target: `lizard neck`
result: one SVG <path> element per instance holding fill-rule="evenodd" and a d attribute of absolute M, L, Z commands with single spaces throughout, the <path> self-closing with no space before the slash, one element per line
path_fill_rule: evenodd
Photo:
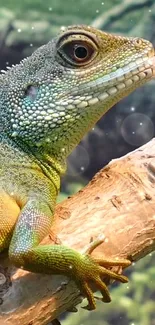
<path fill-rule="evenodd" d="M 54 184 L 58 193 L 60 189 L 60 177 L 65 173 L 66 169 L 66 161 L 65 159 L 61 160 L 59 156 L 59 160 L 57 157 L 46 151 L 42 150 L 42 148 L 39 149 L 41 150 L 36 150 L 36 147 L 33 151 L 33 153 L 35 156 L 37 160 L 39 165 L 41 168 L 43 172 Z"/>
<path fill-rule="evenodd" d="M 10 168 L 18 166 L 19 160 L 23 168 L 32 169 L 38 174 L 43 173 L 54 185 L 58 194 L 60 187 L 60 176 L 65 172 L 66 166 L 65 162 L 59 161 L 53 156 L 46 153 L 39 148 L 34 147 L 34 148 L 28 146 L 24 141 L 24 144 L 21 140 L 13 139 L 8 136 L 1 134 L 0 137 L 0 142 L 1 152 L 4 153 L 4 157 L 1 153 L 0 162 L 1 160 L 1 165 L 5 165 L 6 168 Z"/>

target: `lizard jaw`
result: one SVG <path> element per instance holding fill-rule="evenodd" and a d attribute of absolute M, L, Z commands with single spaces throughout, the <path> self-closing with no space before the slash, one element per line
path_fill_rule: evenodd
<path fill-rule="evenodd" d="M 74 104 L 80 109 L 83 109 L 91 106 L 97 105 L 97 106 L 107 102 L 112 101 L 114 97 L 121 98 L 122 94 L 128 94 L 135 89 L 139 87 L 155 77 L 155 59 L 154 50 L 149 52 L 149 56 L 143 59 L 139 58 L 136 63 L 134 62 L 128 65 L 123 68 L 121 68 L 116 71 L 102 77 L 96 80 L 90 81 L 89 84 L 83 84 L 79 87 L 78 91 L 73 89 L 69 97 L 70 101 L 72 100 Z M 59 108 L 63 107 L 64 102 L 66 95 L 64 95 L 56 103 Z M 83 97 L 83 95 L 85 100 L 79 101 L 79 95 Z M 87 97 L 86 93 L 90 93 Z M 91 88 L 91 93 L 89 92 Z M 117 98 L 116 102 L 119 100 Z M 125 97 L 125 95 L 122 96 Z"/>

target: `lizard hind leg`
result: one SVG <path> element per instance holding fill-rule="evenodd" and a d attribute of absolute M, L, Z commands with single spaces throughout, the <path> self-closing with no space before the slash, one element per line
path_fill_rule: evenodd
<path fill-rule="evenodd" d="M 50 208 L 47 203 L 38 199 L 30 199 L 26 204 L 21 211 L 18 221 L 14 230 L 12 238 L 9 249 L 9 256 L 14 265 L 18 267 L 22 267 L 33 272 L 41 272 L 40 267 L 41 262 L 39 262 L 39 258 L 40 254 L 34 253 L 33 250 L 38 246 L 41 241 L 50 231 L 52 223 L 52 213 Z M 34 255 L 32 259 L 32 254 Z"/>

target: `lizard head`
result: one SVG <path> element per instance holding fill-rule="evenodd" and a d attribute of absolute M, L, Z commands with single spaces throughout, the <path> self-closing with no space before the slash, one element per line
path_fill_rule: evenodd
<path fill-rule="evenodd" d="M 71 26 L 63 31 L 60 35 L 34 52 L 31 56 L 24 60 L 18 65 L 13 67 L 1 76 L 0 84 L 2 84 L 2 115 L 1 119 L 7 126 L 7 131 L 10 136 L 16 140 L 26 142 L 31 148 L 39 148 L 59 156 L 63 155 L 67 156 L 71 151 L 79 142 L 87 131 L 98 121 L 100 117 L 116 103 L 135 89 L 151 79 L 155 74 L 155 63 L 154 50 L 152 44 L 148 41 L 138 38 L 132 38 L 109 34 L 87 26 Z"/>

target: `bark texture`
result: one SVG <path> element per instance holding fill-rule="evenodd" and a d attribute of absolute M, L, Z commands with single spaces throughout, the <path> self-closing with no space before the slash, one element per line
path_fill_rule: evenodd
<path fill-rule="evenodd" d="M 129 154 L 119 159 L 113 161 L 97 174 L 87 186 L 72 197 L 57 205 L 55 213 L 55 223 L 50 235 L 46 238 L 43 243 L 62 243 L 81 251 L 89 244 L 91 238 L 95 239 L 99 234 L 104 234 L 105 238 L 105 242 L 96 249 L 92 254 L 96 257 L 100 256 L 130 258 L 131 261 L 136 261 L 155 249 L 155 139 L 152 139 L 149 143 Z M 0 263 L 0 325 L 45 325 L 57 317 L 63 312 L 67 310 L 71 310 L 73 306 L 80 302 L 81 298 L 74 282 L 60 275 L 54 276 L 34 274 L 15 268 L 10 264 L 6 254 L 1 254 Z"/>

